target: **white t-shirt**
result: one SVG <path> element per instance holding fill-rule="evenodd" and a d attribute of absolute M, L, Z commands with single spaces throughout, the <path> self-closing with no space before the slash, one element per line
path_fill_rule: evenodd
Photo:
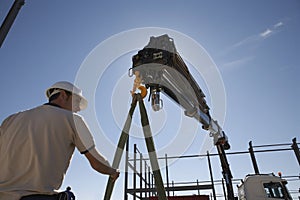
<path fill-rule="evenodd" d="M 43 105 L 38 107 L 12 115 L 4 120 L 0 128 L 0 200 L 19 200 L 21 196 L 33 194 L 54 194 L 56 190 L 60 188 L 65 174 L 67 170 L 75 148 L 76 147 L 82 154 L 95 147 L 94 141 L 89 129 L 81 116 L 70 111 L 51 105 Z"/>

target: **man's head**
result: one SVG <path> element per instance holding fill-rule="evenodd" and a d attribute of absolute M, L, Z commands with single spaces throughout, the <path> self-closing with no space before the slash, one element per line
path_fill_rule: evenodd
<path fill-rule="evenodd" d="M 86 108 L 87 106 L 87 100 L 83 97 L 82 92 L 83 91 L 71 83 L 66 81 L 59 81 L 61 82 L 57 82 L 51 86 L 51 87 L 46 90 L 46 95 L 51 103 L 54 103 L 60 106 L 65 109 L 75 112 L 77 112 Z"/>

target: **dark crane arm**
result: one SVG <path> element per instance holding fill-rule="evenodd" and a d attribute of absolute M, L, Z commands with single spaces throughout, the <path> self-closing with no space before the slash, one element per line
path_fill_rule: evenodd
<path fill-rule="evenodd" d="M 227 137 L 221 127 L 216 120 L 212 119 L 209 112 L 209 107 L 206 103 L 204 94 L 192 76 L 183 60 L 176 50 L 173 39 L 167 35 L 163 35 L 158 37 L 151 37 L 149 43 L 132 58 L 133 64 L 130 74 L 134 74 L 137 70 L 141 78 L 141 82 L 145 85 L 147 89 L 150 88 L 149 100 L 151 99 L 152 108 L 156 111 L 162 108 L 160 96 L 160 91 L 169 97 L 185 110 L 184 112 L 186 116 L 192 117 L 199 121 L 203 125 L 202 128 L 209 131 L 211 137 L 214 137 L 214 145 L 223 144 L 225 149 L 229 149 L 230 147 Z"/>
<path fill-rule="evenodd" d="M 145 85 L 146 89 L 150 89 L 149 101 L 151 98 L 152 109 L 157 112 L 162 106 L 162 101 L 160 98 L 160 91 L 169 97 L 176 103 L 184 109 L 185 115 L 196 119 L 202 124 L 202 128 L 209 131 L 211 137 L 213 137 L 220 159 L 222 168 L 222 173 L 226 183 L 228 200 L 234 200 L 234 194 L 232 184 L 232 176 L 224 149 L 225 150 L 230 148 L 227 137 L 221 127 L 216 120 L 213 120 L 209 112 L 209 107 L 206 103 L 204 94 L 192 76 L 183 60 L 176 50 L 173 39 L 167 35 L 163 35 L 158 37 L 151 37 L 149 43 L 132 58 L 133 64 L 132 68 L 129 69 L 129 75 L 136 75 L 134 88 L 137 88 L 140 83 Z"/>

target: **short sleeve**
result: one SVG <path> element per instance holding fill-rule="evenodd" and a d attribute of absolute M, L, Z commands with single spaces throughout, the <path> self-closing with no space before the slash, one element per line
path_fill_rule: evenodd
<path fill-rule="evenodd" d="M 74 141 L 73 141 L 76 147 L 82 154 L 86 153 L 90 150 L 95 147 L 95 143 L 92 135 L 89 128 L 83 118 L 83 117 L 80 116 L 76 114 L 75 113 L 73 118 L 74 120 L 74 130 L 75 132 Z"/>

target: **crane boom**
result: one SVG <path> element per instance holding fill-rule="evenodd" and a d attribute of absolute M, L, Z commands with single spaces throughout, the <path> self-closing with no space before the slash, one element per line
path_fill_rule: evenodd
<path fill-rule="evenodd" d="M 149 43 L 132 58 L 133 64 L 132 69 L 132 74 L 138 71 L 142 80 L 142 83 L 145 84 L 146 88 L 150 88 L 149 100 L 151 98 L 152 107 L 155 111 L 159 110 L 161 101 L 160 96 L 160 92 L 164 93 L 184 109 L 185 115 L 196 119 L 202 124 L 202 128 L 209 131 L 211 137 L 214 137 L 214 145 L 223 144 L 226 150 L 230 148 L 227 137 L 218 122 L 211 117 L 209 111 L 210 109 L 206 102 L 204 94 L 199 86 L 190 73 L 186 65 L 176 49 L 173 39 L 166 35 L 155 37 L 151 37 Z"/>
<path fill-rule="evenodd" d="M 218 122 L 210 117 L 209 109 L 210 109 L 205 100 L 205 96 L 201 89 L 190 73 L 186 65 L 176 49 L 172 38 L 171 38 L 167 34 L 157 37 L 151 37 L 149 43 L 135 55 L 132 58 L 133 65 L 129 70 L 129 75 L 135 74 L 138 83 L 140 82 L 146 86 L 146 88 L 150 90 L 149 101 L 151 98 L 152 109 L 157 112 L 162 106 L 162 101 L 160 98 L 160 92 L 164 93 L 184 109 L 185 115 L 196 119 L 202 124 L 202 128 L 210 132 L 210 136 L 214 138 L 214 143 L 217 149 L 221 163 L 223 177 L 226 184 L 228 200 L 235 200 L 232 184 L 232 176 L 225 151 L 230 148 L 228 139 Z"/>

